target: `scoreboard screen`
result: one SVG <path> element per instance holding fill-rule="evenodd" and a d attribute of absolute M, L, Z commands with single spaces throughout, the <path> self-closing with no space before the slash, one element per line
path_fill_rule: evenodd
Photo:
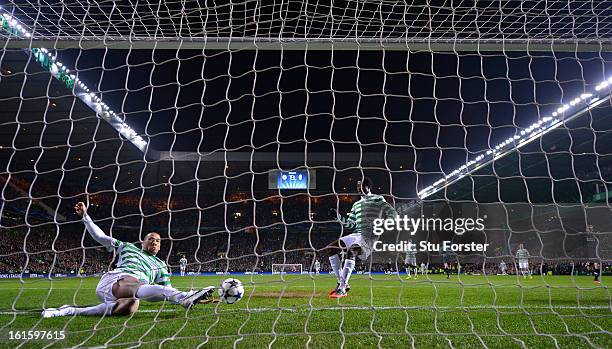
<path fill-rule="evenodd" d="M 315 189 L 314 180 L 314 171 L 304 170 L 296 170 L 294 171 L 271 171 L 269 178 L 269 189 L 276 189 L 303 190 L 308 189 L 310 183 L 310 189 Z"/>
<path fill-rule="evenodd" d="M 282 171 L 278 172 L 277 183 L 277 187 L 280 189 L 307 189 L 308 183 L 308 172 L 305 170 L 300 170 L 296 171 L 287 171 L 289 172 Z"/>

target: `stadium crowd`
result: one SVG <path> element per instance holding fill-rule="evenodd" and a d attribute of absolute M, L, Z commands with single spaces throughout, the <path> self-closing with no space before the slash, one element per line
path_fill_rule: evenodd
<path fill-rule="evenodd" d="M 314 225 L 310 228 L 299 226 L 277 226 L 263 229 L 250 228 L 235 232 L 204 230 L 194 233 L 188 230 L 178 230 L 163 238 L 162 247 L 159 255 L 174 271 L 178 271 L 178 260 L 185 255 L 188 261 L 187 272 L 271 272 L 273 264 L 301 264 L 303 271 L 313 270 L 315 260 L 321 261 L 321 271 L 330 271 L 329 263 L 322 250 L 341 233 L 327 227 Z M 98 246 L 85 232 L 82 226 L 71 224 L 57 228 L 45 224 L 27 229 L 2 229 L 3 242 L 0 246 L 0 274 L 29 273 L 44 274 L 53 273 L 102 273 L 113 268 L 114 254 Z M 533 262 L 532 267 L 534 274 L 576 275 L 592 273 L 592 264 L 583 262 L 564 261 Z M 391 273 L 404 271 L 403 256 L 399 255 L 396 259 L 381 263 L 357 260 L 356 270 L 360 272 L 370 271 Z M 494 262 L 462 262 L 462 257 L 458 256 L 461 274 L 502 274 L 499 263 L 502 259 L 496 257 Z M 137 243 L 139 234 L 138 227 L 120 226 L 112 229 L 112 235 L 118 239 Z M 439 256 L 419 253 L 417 260 L 426 264 L 430 273 L 439 273 L 443 267 Z M 515 274 L 514 258 L 506 255 L 507 274 Z M 610 272 L 610 265 L 602 265 L 603 272 Z M 110 224 L 100 223 L 102 229 L 109 228 Z"/>
<path fill-rule="evenodd" d="M 301 264 L 304 271 L 312 269 L 315 259 L 320 261 L 322 270 L 329 271 L 329 263 L 322 249 L 343 234 L 339 225 L 331 221 L 328 215 L 329 208 L 338 206 L 341 212 L 349 212 L 353 198 L 347 195 L 314 196 L 298 195 L 286 197 L 272 196 L 262 200 L 253 200 L 245 193 L 233 193 L 221 202 L 194 202 L 182 196 L 150 196 L 105 192 L 89 195 L 89 213 L 104 231 L 123 241 L 138 242 L 150 231 L 160 232 L 163 240 L 159 256 L 174 270 L 178 269 L 178 261 L 183 254 L 188 260 L 188 272 L 234 272 L 239 271 L 270 272 L 273 264 Z M 0 248 L 0 273 L 101 273 L 113 267 L 114 254 L 98 246 L 89 236 L 72 211 L 75 202 L 84 198 L 77 196 L 57 199 L 52 186 L 37 182 L 37 190 L 31 190 L 31 182 L 13 175 L 10 186 L 5 186 L 0 233 L 4 238 Z M 574 263 L 570 260 L 554 259 L 534 262 L 533 266 L 535 274 L 552 272 L 556 274 L 589 273 L 590 269 L 584 262 Z M 460 259 L 461 273 L 500 274 L 499 258 L 475 260 Z M 356 267 L 358 271 L 396 272 L 403 269 L 403 255 L 394 260 L 378 263 L 358 261 Z M 45 205 L 56 208 L 67 220 L 56 223 L 57 217 L 52 217 L 41 205 L 42 200 L 28 200 L 23 194 L 30 191 L 38 197 L 46 197 Z M 425 262 L 433 273 L 441 267 L 440 256 L 419 254 L 419 263 Z M 507 273 L 515 273 L 514 261 L 510 254 L 495 250 L 497 256 L 506 256 Z M 496 245 L 502 246 L 503 241 L 498 241 Z"/>

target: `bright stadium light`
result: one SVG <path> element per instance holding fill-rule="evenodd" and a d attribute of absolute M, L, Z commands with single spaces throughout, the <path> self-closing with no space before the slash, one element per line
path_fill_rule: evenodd
<path fill-rule="evenodd" d="M 592 93 L 583 93 L 578 97 L 572 99 L 568 104 L 564 104 L 556 109 L 550 116 L 545 117 L 522 130 L 517 134 L 497 144 L 491 149 L 471 160 L 446 176 L 446 184 L 442 185 L 443 182 L 437 181 L 418 193 L 419 198 L 423 199 L 466 175 L 463 171 L 467 170 L 468 173 L 478 168 L 483 164 L 492 160 L 498 159 L 514 149 L 520 148 L 532 140 L 561 125 L 564 119 L 557 120 L 555 117 L 563 115 L 568 111 L 573 108 L 580 105 L 595 95 Z M 588 101 L 585 111 L 589 110 L 598 105 L 601 101 L 601 97 L 597 96 Z M 596 91 L 600 91 L 612 84 L 612 76 L 596 86 Z M 501 152 L 505 147 L 515 142 L 515 147 Z M 611 96 L 607 95 L 608 99 Z"/>
<path fill-rule="evenodd" d="M 115 115 L 105 103 L 99 97 L 92 93 L 88 94 L 90 90 L 85 84 L 78 80 L 74 74 L 69 75 L 70 71 L 63 63 L 57 60 L 57 56 L 53 55 L 47 48 L 32 48 L 30 51 L 36 59 L 43 67 L 47 67 L 48 71 L 57 79 L 63 82 L 69 89 L 73 91 L 73 94 L 95 110 L 97 115 L 101 115 L 102 110 L 110 111 L 110 115 Z M 0 28 L 5 29 L 8 27 L 9 33 L 17 36 L 21 35 L 27 38 L 31 38 L 31 34 L 26 28 L 13 17 L 7 13 L 2 14 L 3 21 L 0 25 Z M 110 123 L 116 130 L 120 132 L 125 129 L 130 130 L 130 137 L 125 137 L 143 152 L 146 148 L 146 141 L 135 133 L 129 126 L 120 120 Z M 78 88 L 86 93 L 79 93 Z M 97 103 L 91 104 L 94 99 Z M 45 52 L 49 58 L 44 57 Z"/>
<path fill-rule="evenodd" d="M 604 81 L 598 85 L 597 84 L 596 91 L 599 91 L 609 86 L 610 82 L 609 83 L 606 79 L 606 81 Z"/>

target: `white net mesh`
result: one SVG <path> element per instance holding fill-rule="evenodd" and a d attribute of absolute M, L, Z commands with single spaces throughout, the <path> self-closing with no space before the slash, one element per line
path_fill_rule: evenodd
<path fill-rule="evenodd" d="M 420 4 L 397 1 L 368 2 L 348 0 L 329 3 L 302 1 L 284 1 L 267 4 L 255 0 L 235 3 L 219 3 L 212 1 L 173 1 L 161 3 L 104 2 L 93 4 L 80 1 L 64 2 L 46 2 L 41 6 L 33 1 L 13 2 L 7 11 L 20 18 L 32 31 L 32 36 L 21 44 L 14 40 L 10 45 L 26 45 L 28 41 L 52 43 L 54 47 L 188 47 L 222 48 L 259 45 L 263 48 L 277 48 L 281 42 L 285 48 L 298 47 L 324 45 L 337 47 L 367 48 L 371 46 L 377 49 L 382 45 L 404 47 L 408 44 L 421 48 L 453 50 L 468 47 L 481 50 L 520 47 L 571 50 L 582 47 L 592 50 L 610 49 L 612 32 L 608 1 L 574 1 L 478 1 L 430 1 Z"/>
<path fill-rule="evenodd" d="M 428 2 L 425 6 L 400 2 L 335 1 L 332 5 L 304 1 L 217 3 L 211 1 L 147 3 L 13 2 L 3 5 L 0 62 L 0 228 L 4 240 L 0 252 L 0 286 L 0 340 L 28 346 L 36 339 L 15 339 L 15 331 L 42 330 L 67 331 L 67 338 L 51 341 L 60 347 L 166 345 L 205 347 L 342 346 L 609 347 L 610 299 L 605 276 L 610 270 L 610 184 L 612 175 L 611 68 L 612 35 L 611 2 L 583 1 Z M 181 290 L 219 284 L 225 277 L 239 277 L 246 288 L 242 302 L 202 304 L 188 312 L 169 303 L 142 302 L 138 312 L 130 316 L 40 318 L 40 310 L 67 304 L 79 306 L 97 304 L 96 291 L 101 275 L 116 267 L 118 251 L 104 249 L 88 235 L 73 208 L 78 200 L 87 203 L 89 213 L 104 232 L 118 240 L 139 244 L 153 230 L 163 237 L 159 256 L 175 274 L 171 284 Z M 414 253 L 376 250 L 366 259 L 357 258 L 348 298 L 329 299 L 327 293 L 336 286 L 325 246 L 350 232 L 328 215 L 334 207 L 345 217 L 357 199 L 356 182 L 366 176 L 374 180 L 373 190 L 408 218 L 453 219 L 453 228 L 418 228 L 414 234 L 385 231 L 379 242 L 400 247 L 406 242 L 488 244 L 486 251 L 425 250 Z M 469 229 L 465 220 L 484 218 L 484 229 Z M 406 281 L 406 265 L 416 265 L 420 272 Z M 186 276 L 178 274 L 180 256 L 187 258 Z M 517 253 L 522 244 L 528 255 Z"/>

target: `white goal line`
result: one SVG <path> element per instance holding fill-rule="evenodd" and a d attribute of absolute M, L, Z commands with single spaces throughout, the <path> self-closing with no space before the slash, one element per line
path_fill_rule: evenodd
<path fill-rule="evenodd" d="M 491 287 L 497 289 L 511 287 L 515 287 L 521 283 L 487 284 L 462 284 L 458 282 L 430 281 L 424 278 L 423 282 L 412 283 L 399 280 L 403 283 L 399 285 L 377 285 L 375 280 L 372 285 L 351 285 L 351 288 L 357 289 L 360 288 L 372 289 L 383 288 L 390 288 L 409 289 L 415 286 L 419 286 L 428 285 L 426 286 L 446 285 L 450 284 L 464 288 L 484 287 L 489 288 Z M 287 292 L 297 288 L 304 289 L 310 289 L 316 292 L 313 285 L 295 285 L 280 283 L 271 284 L 269 283 L 255 284 L 243 283 L 243 284 L 256 290 L 252 293 L 256 296 L 258 292 Z M 74 287 L 16 287 L 12 286 L 6 287 L 0 286 L 0 290 L 74 290 Z M 589 285 L 549 285 L 554 289 L 562 289 L 589 290 L 601 287 Z M 525 289 L 538 289 L 546 286 L 544 283 L 537 285 L 531 285 L 525 286 Z M 97 287 L 79 287 L 78 290 L 95 290 Z M 179 287 L 179 289 L 185 289 L 192 286 Z M 315 286 L 320 288 L 320 285 Z"/>
<path fill-rule="evenodd" d="M 341 306 L 319 307 L 299 307 L 293 308 L 275 307 L 245 308 L 221 310 L 217 309 L 215 314 L 243 312 L 249 313 L 279 311 L 290 312 L 295 313 L 299 312 L 320 311 L 361 310 L 371 310 L 375 311 L 382 310 L 438 310 L 442 311 L 451 310 L 495 310 L 502 309 L 511 310 L 546 309 L 553 310 L 557 309 L 580 310 L 591 310 L 610 309 L 612 312 L 612 307 L 608 306 L 565 306 L 561 305 L 557 306 L 527 305 L 528 306 L 480 305 L 472 306 Z M 182 308 L 177 307 L 173 309 L 144 309 L 137 311 L 144 313 L 162 313 L 185 312 Z M 25 311 L 0 311 L 0 315 L 22 315 L 26 314 L 39 313 L 39 310 L 34 311 L 29 310 Z M 560 314 L 563 316 L 569 314 Z"/>

